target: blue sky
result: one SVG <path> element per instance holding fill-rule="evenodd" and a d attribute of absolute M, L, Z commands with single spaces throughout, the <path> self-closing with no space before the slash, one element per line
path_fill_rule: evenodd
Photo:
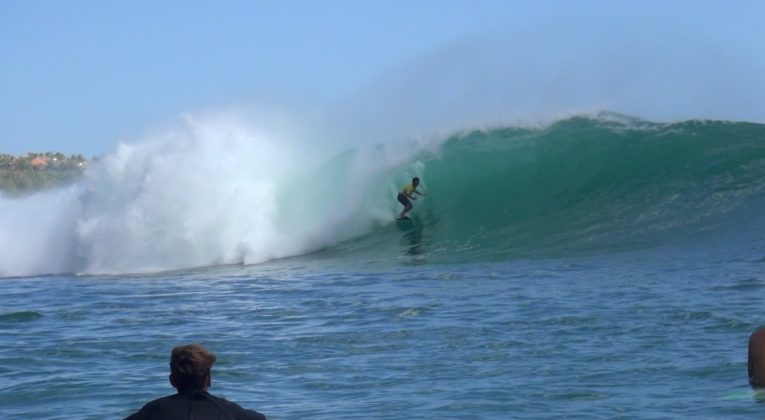
<path fill-rule="evenodd" d="M 761 20 L 765 13 L 764 1 L 377 1 L 136 1 L 0 0 L 0 154 L 51 150 L 89 155 L 107 153 L 117 141 L 140 137 L 146 130 L 173 120 L 183 113 L 230 106 L 292 104 L 328 110 L 339 116 L 345 108 L 356 123 L 438 126 L 440 121 L 463 119 L 465 124 L 536 117 L 603 108 L 654 119 L 699 118 L 743 119 L 765 122 L 765 32 Z"/>

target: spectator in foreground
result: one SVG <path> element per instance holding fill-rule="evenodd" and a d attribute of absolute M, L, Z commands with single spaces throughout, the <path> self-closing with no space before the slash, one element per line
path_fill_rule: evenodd
<path fill-rule="evenodd" d="M 175 347 L 171 354 L 170 368 L 171 372 L 169 379 L 172 386 L 177 389 L 177 393 L 154 400 L 146 404 L 136 413 L 126 418 L 126 420 L 148 420 L 152 419 L 179 420 L 193 419 L 204 420 L 208 419 L 255 420 L 265 420 L 266 416 L 253 410 L 247 410 L 235 403 L 211 395 L 206 391 L 211 385 L 211 368 L 217 357 L 198 344 L 188 344 Z"/>
<path fill-rule="evenodd" d="M 749 342 L 748 361 L 749 384 L 754 388 L 765 388 L 765 328 L 760 328 L 751 334 Z"/>

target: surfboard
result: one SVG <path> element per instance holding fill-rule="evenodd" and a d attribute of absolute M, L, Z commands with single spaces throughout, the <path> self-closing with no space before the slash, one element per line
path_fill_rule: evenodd
<path fill-rule="evenodd" d="M 405 218 L 397 218 L 395 219 L 397 228 L 402 232 L 407 231 L 414 228 L 415 224 L 413 220 L 408 217 L 403 217 Z"/>

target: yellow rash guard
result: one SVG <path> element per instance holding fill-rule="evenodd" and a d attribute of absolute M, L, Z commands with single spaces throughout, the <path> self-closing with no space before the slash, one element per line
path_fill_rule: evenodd
<path fill-rule="evenodd" d="M 412 183 L 410 183 L 401 190 L 401 194 L 402 194 L 407 197 L 409 197 L 415 190 L 415 188 Z"/>

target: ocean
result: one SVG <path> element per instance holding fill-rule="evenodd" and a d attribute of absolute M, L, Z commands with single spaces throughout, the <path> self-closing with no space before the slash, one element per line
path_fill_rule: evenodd
<path fill-rule="evenodd" d="M 764 397 L 747 386 L 747 344 L 750 333 L 765 323 L 765 124 L 695 120 L 666 123 L 604 113 L 592 116 L 577 116 L 538 126 L 508 126 L 453 133 L 434 140 L 307 152 L 250 133 L 193 126 L 183 132 L 119 146 L 90 168 L 78 184 L 21 198 L 0 197 L 0 418 L 97 419 L 126 417 L 151 399 L 174 393 L 167 379 L 170 349 L 177 344 L 199 342 L 218 355 L 210 391 L 275 419 L 357 418 L 759 418 L 765 413 Z M 410 223 L 396 223 L 396 194 L 414 176 L 421 177 L 426 195 L 415 201 Z"/>

